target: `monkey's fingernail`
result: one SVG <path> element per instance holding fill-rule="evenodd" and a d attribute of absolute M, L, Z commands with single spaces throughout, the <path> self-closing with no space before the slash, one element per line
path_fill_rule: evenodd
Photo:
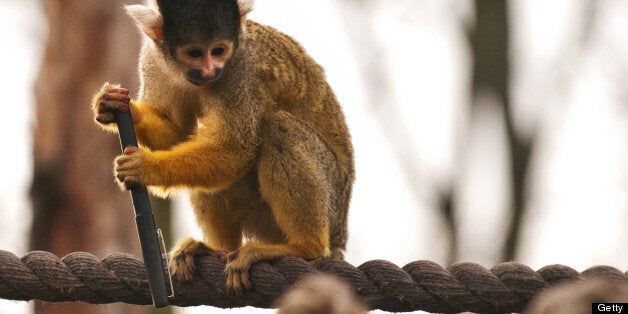
<path fill-rule="evenodd" d="M 125 148 L 123 152 L 126 155 L 130 155 L 137 151 L 138 149 L 137 147 L 129 146 Z"/>

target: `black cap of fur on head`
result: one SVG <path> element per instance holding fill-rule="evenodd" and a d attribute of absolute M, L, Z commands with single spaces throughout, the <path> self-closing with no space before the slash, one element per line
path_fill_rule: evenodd
<path fill-rule="evenodd" d="M 173 49 L 182 45 L 193 44 L 199 40 L 207 43 L 214 40 L 219 40 L 226 39 L 236 42 L 240 31 L 240 14 L 237 0 L 157 0 L 163 19 L 163 33 L 165 42 L 172 53 Z"/>

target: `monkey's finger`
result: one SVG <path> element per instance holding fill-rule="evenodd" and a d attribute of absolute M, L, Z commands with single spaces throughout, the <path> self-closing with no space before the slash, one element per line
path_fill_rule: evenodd
<path fill-rule="evenodd" d="M 123 155 L 119 155 L 114 161 L 117 170 L 134 169 L 138 168 L 141 161 L 141 155 L 140 157 L 141 151 L 137 148 L 126 147 Z M 126 167 L 120 167 L 124 165 Z"/>
<path fill-rule="evenodd" d="M 125 182 L 116 177 L 116 180 L 115 180 L 121 190 L 126 191 L 124 190 L 129 190 L 133 187 L 128 186 Z"/>
<path fill-rule="evenodd" d="M 122 112 L 126 112 L 130 110 L 130 106 L 128 102 L 124 102 L 115 100 L 101 100 L 98 104 L 97 111 L 98 113 L 102 113 L 109 112 L 116 110 Z"/>
<path fill-rule="evenodd" d="M 124 184 L 127 181 L 128 177 L 127 175 L 122 172 L 116 170 L 115 177 L 119 182 Z"/>
<path fill-rule="evenodd" d="M 133 167 L 121 167 L 124 165 L 130 162 L 131 160 L 131 158 L 127 155 L 121 155 L 115 159 L 115 164 L 117 165 L 116 170 L 118 171 L 127 170 Z"/>
<path fill-rule="evenodd" d="M 126 177 L 137 176 L 139 173 L 139 164 L 128 156 L 123 155 L 119 157 L 114 161 L 114 171 L 116 176 L 121 176 Z"/>
<path fill-rule="evenodd" d="M 115 115 L 111 112 L 102 112 L 104 113 L 99 113 L 95 118 L 96 121 L 102 124 L 108 124 L 116 122 Z"/>
<path fill-rule="evenodd" d="M 120 87 L 120 86 L 121 85 L 117 84 L 106 83 L 103 87 L 102 89 L 107 92 L 111 92 L 109 91 L 123 93 L 129 94 L 129 90 L 125 88 Z"/>
<path fill-rule="evenodd" d="M 130 100 L 130 96 L 128 95 L 128 91 L 126 91 L 126 94 L 120 92 L 116 90 L 116 91 L 104 93 L 101 97 L 102 100 L 113 100 L 117 101 L 126 102 L 128 103 Z"/>
<path fill-rule="evenodd" d="M 125 88 L 119 87 L 118 88 L 114 90 L 120 94 L 129 95 L 129 90 Z"/>
<path fill-rule="evenodd" d="M 116 176 L 118 182 L 122 189 L 129 190 L 140 185 L 139 181 L 137 178 Z"/>
<path fill-rule="evenodd" d="M 121 181 L 128 181 L 132 180 L 139 181 L 138 179 L 139 175 L 138 167 L 133 164 L 124 164 L 126 165 L 117 166 L 115 169 L 115 176 Z"/>

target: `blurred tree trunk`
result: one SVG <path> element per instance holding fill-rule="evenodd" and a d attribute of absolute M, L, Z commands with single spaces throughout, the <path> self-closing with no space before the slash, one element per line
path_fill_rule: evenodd
<path fill-rule="evenodd" d="M 80 1 L 44 0 L 43 4 L 49 25 L 49 36 L 41 69 L 35 86 L 36 102 L 36 124 L 33 131 L 34 176 L 31 188 L 32 205 L 34 210 L 30 242 L 30 249 L 50 251 L 60 257 L 74 251 L 88 251 L 101 258 L 116 251 L 130 252 L 141 257 L 129 194 L 121 192 L 113 182 L 112 169 L 112 159 L 120 152 L 117 137 L 103 132 L 93 122 L 90 104 L 92 96 L 106 80 L 116 81 L 133 90 L 137 90 L 136 63 L 140 40 L 134 27 L 121 8 L 123 4 L 134 1 L 111 0 L 107 1 L 88 0 Z M 97 306 L 80 303 L 59 304 L 35 302 L 35 313 L 144 313 L 143 308 L 121 304 Z"/>
<path fill-rule="evenodd" d="M 512 260 L 516 256 L 520 237 L 522 221 L 526 207 L 526 180 L 528 176 L 529 163 L 535 136 L 526 137 L 517 132 L 512 107 L 510 95 L 509 33 L 507 1 L 499 1 L 475 0 L 476 27 L 471 36 L 471 42 L 473 54 L 473 103 L 472 108 L 477 108 L 482 95 L 488 94 L 495 97 L 497 101 L 492 103 L 498 104 L 502 108 L 495 108 L 502 112 L 507 132 L 507 144 L 510 161 L 511 195 L 511 215 L 501 259 L 506 260 Z"/>

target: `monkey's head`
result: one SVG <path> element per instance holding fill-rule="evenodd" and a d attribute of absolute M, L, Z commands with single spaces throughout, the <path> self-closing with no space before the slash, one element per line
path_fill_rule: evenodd
<path fill-rule="evenodd" d="M 197 86 L 203 86 L 219 78 L 225 66 L 232 56 L 238 46 L 238 40 L 245 15 L 252 10 L 253 0 L 157 0 L 158 9 L 140 5 L 131 5 L 124 7 L 133 18 L 138 26 L 161 50 L 168 61 L 173 63 L 181 72 L 189 82 Z"/>

